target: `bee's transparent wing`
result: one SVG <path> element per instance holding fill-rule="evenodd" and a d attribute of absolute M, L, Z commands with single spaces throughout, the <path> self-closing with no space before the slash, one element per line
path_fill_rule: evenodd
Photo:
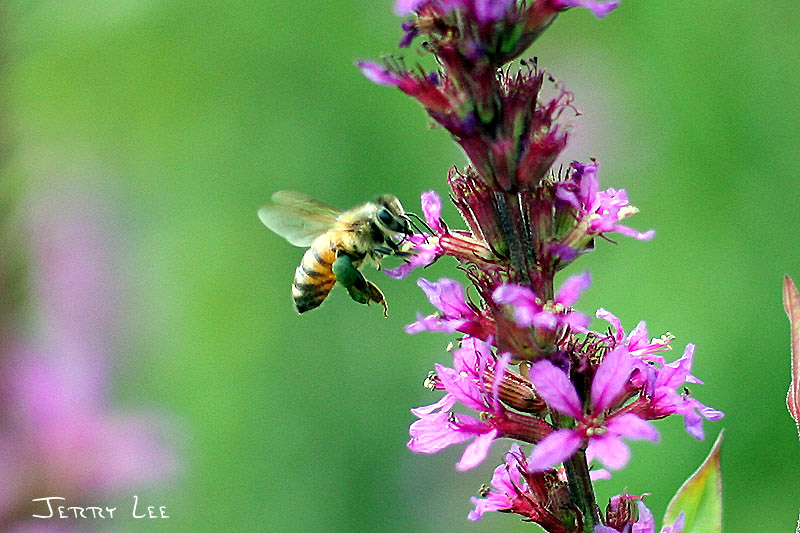
<path fill-rule="evenodd" d="M 299 208 L 305 211 L 332 218 L 336 218 L 341 212 L 341 211 L 306 194 L 295 191 L 285 190 L 281 190 L 274 193 L 271 198 L 274 204 Z"/>
<path fill-rule="evenodd" d="M 309 247 L 314 239 L 328 230 L 334 225 L 340 212 L 332 207 L 307 195 L 292 191 L 279 191 L 272 195 L 273 204 L 264 206 L 258 212 L 260 220 L 270 229 L 287 240 L 293 245 L 301 247 Z"/>

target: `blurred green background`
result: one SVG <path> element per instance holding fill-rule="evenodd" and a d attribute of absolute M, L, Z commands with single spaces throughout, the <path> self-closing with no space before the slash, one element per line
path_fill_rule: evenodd
<path fill-rule="evenodd" d="M 434 362 L 447 362 L 447 335 L 404 335 L 402 326 L 431 308 L 411 278 L 398 282 L 375 272 L 367 275 L 385 291 L 391 315 L 358 306 L 337 290 L 321 310 L 299 317 L 293 310 L 288 288 L 302 253 L 262 227 L 255 213 L 275 189 L 297 189 L 344 208 L 388 191 L 416 210 L 419 192 L 430 189 L 446 195 L 446 169 L 465 160 L 443 131 L 431 131 L 421 109 L 401 92 L 371 85 L 358 73 L 353 61 L 395 51 L 401 32 L 389 2 L 208 2 L 8 0 L 2 6 L 3 204 L 15 212 L 5 219 L 7 233 L 23 215 L 28 196 L 74 180 L 100 191 L 114 217 L 121 294 L 125 293 L 124 332 L 114 375 L 116 405 L 160 409 L 181 422 L 182 474 L 172 482 L 149 489 L 146 496 L 169 509 L 169 521 L 103 523 L 102 529 L 186 531 L 535 531 L 512 516 L 495 514 L 474 525 L 466 521 L 470 496 L 488 480 L 506 445 L 494 445 L 491 461 L 462 475 L 452 469 L 463 446 L 432 456 L 415 456 L 405 448 L 411 408 L 436 400 L 421 384 Z M 673 332 L 677 356 L 688 341 L 698 344 L 694 370 L 708 384 L 693 387 L 693 395 L 728 414 L 720 423 L 706 423 L 707 439 L 698 443 L 684 432 L 681 420 L 659 422 L 660 444 L 635 444 L 631 465 L 598 486 L 600 502 L 623 490 L 653 493 L 647 501 L 659 519 L 672 493 L 705 456 L 718 430 L 726 428 L 723 462 L 726 531 L 793 531 L 800 502 L 800 446 L 784 404 L 788 380 L 788 326 L 780 301 L 782 276 L 787 272 L 800 282 L 800 149 L 800 6 L 786 2 L 738 3 L 719 0 L 689 4 L 629 0 L 602 22 L 581 9 L 565 13 L 529 52 L 573 91 L 580 111 L 572 144 L 563 160 L 599 158 L 601 185 L 623 187 L 642 212 L 630 224 L 641 230 L 656 228 L 656 238 L 647 244 L 621 238 L 617 246 L 604 242 L 567 272 L 590 268 L 595 281 L 578 306 L 589 313 L 602 306 L 618 315 L 628 331 L 645 318 L 653 336 Z M 442 261 L 424 273 L 429 278 L 458 275 L 451 262 Z M 447 204 L 444 219 L 458 227 L 456 210 Z"/>

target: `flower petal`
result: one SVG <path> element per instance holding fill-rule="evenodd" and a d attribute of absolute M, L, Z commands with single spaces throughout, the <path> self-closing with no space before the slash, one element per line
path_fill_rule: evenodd
<path fill-rule="evenodd" d="M 618 437 L 610 434 L 598 436 L 590 438 L 587 450 L 587 455 L 591 455 L 601 461 L 609 470 L 617 470 L 625 466 L 629 460 L 630 456 L 630 450 L 626 444 Z"/>
<path fill-rule="evenodd" d="M 536 303 L 536 296 L 530 288 L 514 284 L 504 284 L 495 289 L 492 295 L 493 300 L 497 303 L 503 305 L 511 305 L 513 308 L 515 321 L 520 325 L 524 327 L 529 327 L 535 324 L 538 314 L 541 314 L 541 306 Z"/>
<path fill-rule="evenodd" d="M 442 413 L 419 419 L 410 426 L 409 431 L 412 437 L 407 443 L 407 447 L 415 453 L 430 454 L 436 453 L 452 445 L 467 441 L 474 436 L 471 432 L 465 431 L 461 431 L 448 425 L 448 413 Z"/>
<path fill-rule="evenodd" d="M 610 312 L 603 308 L 599 308 L 596 313 L 596 317 L 605 320 L 611 324 L 614 330 L 613 337 L 617 342 L 621 342 L 624 338 L 624 331 L 622 327 L 621 322 L 617 317 Z"/>
<path fill-rule="evenodd" d="M 632 533 L 655 533 L 655 522 L 653 514 L 641 500 L 637 500 L 636 502 L 638 510 L 638 519 L 632 526 Z"/>
<path fill-rule="evenodd" d="M 413 414 L 419 418 L 432 413 L 437 410 L 444 411 L 449 411 L 451 407 L 455 404 L 457 400 L 454 396 L 447 394 L 434 404 L 409 410 Z"/>
<path fill-rule="evenodd" d="M 405 239 L 414 245 L 409 251 L 411 255 L 407 257 L 405 262 L 393 269 L 388 269 L 384 270 L 385 274 L 396 279 L 403 279 L 409 275 L 414 269 L 421 267 L 427 267 L 438 259 L 444 252 L 439 243 L 437 237 L 430 236 L 422 234 L 414 234 Z"/>
<path fill-rule="evenodd" d="M 611 417 L 608 422 L 607 427 L 609 431 L 633 440 L 646 440 L 657 441 L 659 437 L 658 432 L 653 425 L 649 422 L 632 413 L 625 413 L 620 415 Z"/>
<path fill-rule="evenodd" d="M 552 433 L 536 445 L 528 461 L 528 472 L 538 472 L 545 471 L 564 461 L 573 455 L 578 449 L 583 441 L 582 435 L 570 429 L 561 429 Z"/>
<path fill-rule="evenodd" d="M 485 460 L 492 442 L 497 438 L 499 432 L 495 428 L 487 433 L 481 435 L 466 448 L 460 460 L 456 465 L 456 470 L 460 472 L 472 469 Z"/>
<path fill-rule="evenodd" d="M 538 394 L 542 397 L 551 408 L 577 419 L 582 417 L 583 413 L 580 399 L 574 386 L 564 372 L 548 361 L 541 361 L 534 364 L 529 371 L 530 376 Z"/>
<path fill-rule="evenodd" d="M 432 305 L 438 309 L 446 316 L 452 318 L 459 318 L 466 314 L 471 316 L 472 311 L 467 305 L 464 298 L 464 290 L 462 285 L 457 281 L 447 278 L 442 278 L 436 282 L 432 282 L 420 277 L 417 283 L 426 295 Z"/>
<path fill-rule="evenodd" d="M 495 376 L 492 386 L 492 411 L 496 414 L 502 413 L 504 409 L 499 399 L 499 393 L 500 387 L 505 377 L 508 365 L 512 357 L 511 353 L 507 352 L 497 361 L 494 368 Z"/>
<path fill-rule="evenodd" d="M 472 378 L 448 367 L 436 364 L 435 369 L 439 380 L 449 394 L 468 407 L 480 411 L 486 411 L 488 410 L 485 404 L 483 388 L 476 383 Z"/>
<path fill-rule="evenodd" d="M 556 297 L 555 301 L 567 307 L 573 306 L 579 298 L 582 292 L 588 288 L 591 284 L 591 277 L 588 270 L 582 274 L 572 276 L 565 281 L 561 286 Z"/>
<path fill-rule="evenodd" d="M 434 191 L 428 191 L 421 194 L 421 205 L 424 217 L 429 226 L 437 233 L 441 233 L 442 229 L 441 224 L 441 200 L 438 194 Z"/>
<path fill-rule="evenodd" d="M 598 414 L 608 409 L 619 396 L 628 382 L 633 366 L 633 361 L 625 346 L 619 345 L 606 355 L 597 370 L 593 379 L 591 387 L 591 398 L 594 413 Z"/>
<path fill-rule="evenodd" d="M 416 10 L 422 5 L 426 3 L 430 2 L 430 0 L 397 0 L 394 5 L 394 11 L 397 16 L 405 16 L 410 14 Z"/>
<path fill-rule="evenodd" d="M 386 86 L 393 86 L 397 87 L 400 83 L 400 79 L 378 63 L 373 61 L 360 61 L 356 64 L 366 78 L 376 84 Z"/>

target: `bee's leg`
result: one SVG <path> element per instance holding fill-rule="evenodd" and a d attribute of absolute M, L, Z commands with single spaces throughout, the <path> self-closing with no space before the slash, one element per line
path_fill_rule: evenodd
<path fill-rule="evenodd" d="M 357 302 L 363 304 L 367 304 L 369 299 L 367 292 L 368 289 L 366 280 L 358 269 L 353 265 L 352 258 L 345 254 L 340 253 L 332 266 L 332 270 L 339 283 L 346 288 L 352 299 Z"/>
<path fill-rule="evenodd" d="M 339 252 L 332 266 L 332 270 L 338 282 L 346 287 L 350 287 L 359 282 L 359 278 L 364 283 L 363 277 L 358 270 L 353 264 L 352 258 L 348 255 Z M 363 283 L 364 287 L 367 284 Z"/>
<path fill-rule="evenodd" d="M 381 303 L 384 307 L 384 315 L 387 316 L 388 309 L 383 294 L 375 284 L 366 280 L 361 272 L 353 265 L 352 258 L 345 254 L 341 253 L 333 264 L 332 269 L 337 279 L 347 290 L 351 298 L 355 301 L 362 304 L 369 304 L 370 302 Z"/>
<path fill-rule="evenodd" d="M 384 312 L 384 317 L 388 317 L 388 305 L 382 292 L 375 284 L 367 280 L 369 300 L 374 302 L 379 303 L 383 306 Z"/>

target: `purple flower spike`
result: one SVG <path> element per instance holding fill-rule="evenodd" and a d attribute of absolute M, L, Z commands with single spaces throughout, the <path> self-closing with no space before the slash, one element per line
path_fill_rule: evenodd
<path fill-rule="evenodd" d="M 372 83 L 395 87 L 420 103 L 431 122 L 447 131 L 466 156 L 465 166 L 452 166 L 447 175 L 450 198 L 465 224 L 460 226 L 442 220 L 442 198 L 431 189 L 421 194 L 421 210 L 406 221 L 418 232 L 385 243 L 404 264 L 384 272 L 399 279 L 446 256 L 453 259 L 474 290 L 470 291 L 453 279 L 417 280 L 435 310 L 406 326 L 407 333 L 430 331 L 462 334 L 451 366 L 435 364 L 424 385 L 445 395 L 438 402 L 412 410 L 417 419 L 411 426 L 408 447 L 417 453 L 433 453 L 458 443 L 465 447 L 455 469 L 468 470 L 483 462 L 496 439 L 511 439 L 534 447 L 527 456 L 515 445 L 494 472 L 491 489 L 482 489 L 468 518 L 474 522 L 490 511 L 513 512 L 551 532 L 579 528 L 589 533 L 655 533 L 654 517 L 637 496 L 623 495 L 597 520 L 591 481 L 610 477 L 608 470 L 622 469 L 630 460 L 629 440 L 658 440 L 659 435 L 651 422 L 675 414 L 683 415 L 688 433 L 702 439 L 704 419 L 714 420 L 724 415 L 689 396 L 684 384 L 702 382 L 691 374 L 693 345 L 676 361 L 668 363 L 663 353 L 671 349 L 672 334 L 650 339 L 644 320 L 627 333 L 618 318 L 603 308 L 595 315 L 611 324 L 598 332 L 589 330 L 590 317 L 574 309 L 593 281 L 588 271 L 565 277 L 559 288 L 554 282 L 569 265 L 614 233 L 645 241 L 654 237 L 653 230 L 641 232 L 623 224 L 637 212 L 624 189 L 600 188 L 597 161 L 573 162 L 567 170 L 555 166 L 573 132 L 570 116 L 579 115 L 571 92 L 524 53 L 567 9 L 582 8 L 601 19 L 619 6 L 619 0 L 393 0 L 396 14 L 403 16 L 401 48 L 417 42 L 419 55 L 430 54 L 427 64 L 390 55 L 378 62 L 359 62 L 358 67 Z M 473 409 L 478 415 L 461 414 L 460 409 Z M 596 461 L 588 471 L 580 464 Z M 422 64 L 436 65 L 429 73 Z M 580 485 L 582 498 L 573 492 Z M 512 360 L 519 370 L 509 370 Z"/>

